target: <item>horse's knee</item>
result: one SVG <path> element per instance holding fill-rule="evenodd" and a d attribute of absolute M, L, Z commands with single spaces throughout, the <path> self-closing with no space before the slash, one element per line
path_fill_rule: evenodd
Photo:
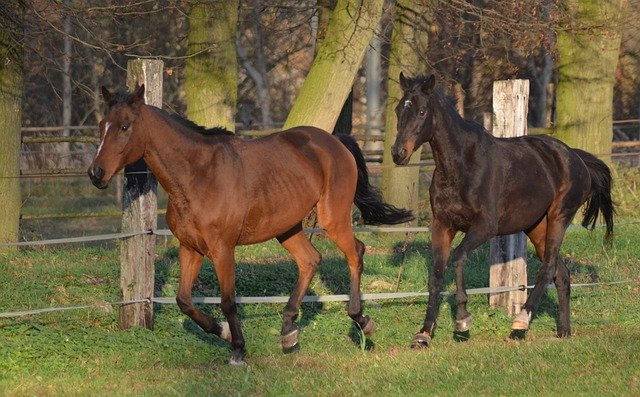
<path fill-rule="evenodd" d="M 310 267 L 315 271 L 319 266 L 322 260 L 322 256 L 317 250 L 313 250 L 315 251 L 310 255 L 309 262 Z"/>

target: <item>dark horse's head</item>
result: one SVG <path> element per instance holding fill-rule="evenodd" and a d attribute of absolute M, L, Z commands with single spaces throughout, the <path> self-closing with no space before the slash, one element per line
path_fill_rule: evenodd
<path fill-rule="evenodd" d="M 100 138 L 100 143 L 93 161 L 88 170 L 89 177 L 96 187 L 103 189 L 107 187 L 112 176 L 125 166 L 138 160 L 143 157 L 146 139 L 144 132 L 136 128 L 141 106 L 144 104 L 144 85 L 140 85 L 132 94 L 121 93 L 113 94 L 102 86 L 102 92 L 104 99 L 108 105 L 106 116 L 99 122 Z"/>
<path fill-rule="evenodd" d="M 396 141 L 392 147 L 393 162 L 399 165 L 404 165 L 408 163 L 411 156 L 417 148 L 425 142 L 430 141 L 433 135 L 433 108 L 428 106 L 430 97 L 433 92 L 435 84 L 435 78 L 433 74 L 428 77 L 420 76 L 413 78 L 406 78 L 401 71 L 399 78 L 403 95 L 395 109 L 398 121 Z"/>

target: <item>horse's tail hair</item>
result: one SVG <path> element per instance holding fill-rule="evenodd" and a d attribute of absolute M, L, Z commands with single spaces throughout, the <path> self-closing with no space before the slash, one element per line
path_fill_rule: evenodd
<path fill-rule="evenodd" d="M 390 204 L 385 203 L 379 191 L 373 186 L 369 182 L 368 172 L 363 154 L 354 138 L 348 135 L 335 135 L 339 139 L 353 155 L 355 159 L 358 171 L 358 178 L 354 202 L 360 211 L 365 224 L 376 225 L 386 224 L 390 225 L 408 222 L 415 218 L 413 214 L 410 210 L 398 208 Z"/>
<path fill-rule="evenodd" d="M 578 155 L 587 167 L 591 178 L 591 190 L 589 198 L 587 200 L 583 215 L 582 227 L 594 229 L 598 216 L 599 211 L 604 218 L 606 226 L 605 242 L 609 247 L 612 241 L 614 224 L 615 204 L 611 198 L 612 184 L 612 178 L 610 169 L 605 163 L 589 153 L 579 149 L 573 149 Z"/>

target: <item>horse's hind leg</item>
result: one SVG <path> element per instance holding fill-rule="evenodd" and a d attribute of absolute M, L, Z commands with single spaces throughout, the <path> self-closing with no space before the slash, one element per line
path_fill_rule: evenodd
<path fill-rule="evenodd" d="M 192 289 L 201 267 L 203 256 L 191 248 L 181 245 L 179 251 L 180 272 L 179 287 L 177 298 L 177 303 L 182 312 L 188 316 L 202 328 L 205 332 L 214 334 L 229 341 L 232 339 L 227 326 L 221 327 L 213 317 L 207 315 L 195 307 L 192 301 Z"/>
<path fill-rule="evenodd" d="M 283 313 L 283 321 L 281 333 L 282 339 L 282 347 L 284 352 L 290 352 L 296 350 L 299 346 L 298 342 L 299 332 L 295 325 L 301 303 L 311 281 L 316 272 L 321 260 L 321 255 L 312 245 L 302 231 L 302 225 L 299 224 L 289 232 L 284 235 L 278 237 L 278 242 L 293 255 L 298 267 L 298 279 L 292 291 Z"/>
<path fill-rule="evenodd" d="M 516 316 L 511 327 L 513 331 L 523 331 L 528 329 L 530 320 L 532 315 L 549 284 L 555 276 L 556 284 L 559 288 L 558 292 L 560 311 L 560 320 L 558 332 L 560 336 L 567 336 L 569 331 L 569 271 L 559 258 L 559 251 L 567 227 L 570 222 L 563 218 L 549 214 L 547 221 L 544 241 L 536 244 L 536 240 L 540 240 L 541 231 L 528 234 L 530 239 L 534 242 L 538 255 L 543 255 L 542 265 L 537 274 L 535 285 L 520 313 Z"/>
<path fill-rule="evenodd" d="M 570 318 L 570 271 L 562 259 L 558 258 L 556 264 L 556 271 L 554 277 L 554 281 L 557 291 L 559 306 L 559 318 L 557 332 L 558 337 L 567 337 L 571 335 Z"/>
<path fill-rule="evenodd" d="M 318 204 L 317 208 L 319 224 L 324 228 L 326 234 L 337 246 L 345 255 L 350 271 L 350 289 L 348 309 L 348 314 L 364 333 L 367 336 L 372 335 L 375 330 L 375 322 L 368 316 L 363 316 L 362 311 L 360 297 L 360 290 L 361 276 L 363 269 L 363 257 L 365 249 L 365 245 L 353 235 L 351 221 L 351 202 L 339 209 L 341 203 L 335 203 L 332 208 L 325 201 L 321 200 Z"/>

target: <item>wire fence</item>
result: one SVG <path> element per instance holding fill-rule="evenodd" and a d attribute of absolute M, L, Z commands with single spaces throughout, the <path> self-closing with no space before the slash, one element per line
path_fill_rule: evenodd
<path fill-rule="evenodd" d="M 111 233 L 97 235 L 4 243 L 0 243 L 0 247 L 25 247 L 92 242 L 128 238 L 141 235 L 173 236 L 169 229 L 158 229 L 127 233 Z M 143 299 L 126 301 L 104 302 L 75 306 L 53 307 L 31 310 L 0 313 L 0 318 L 12 318 L 52 312 L 118 306 L 140 303 L 175 304 L 175 297 L 151 297 Z M 83 171 L 68 169 L 66 170 L 38 170 L 14 176 L 0 176 L 0 178 L 38 178 L 83 177 L 87 174 Z M 107 213 L 99 212 L 55 214 L 26 214 L 21 216 L 23 220 L 99 217 L 107 216 L 114 217 L 122 216 L 120 211 L 111 211 Z M 78 136 L 74 137 L 23 137 L 23 143 L 30 144 L 55 143 L 98 143 L 98 139 L 90 136 Z M 428 232 L 430 227 L 353 227 L 355 233 L 411 233 Z M 362 294 L 361 299 L 365 301 L 422 297 L 428 296 L 428 292 L 398 292 L 394 293 L 384 293 Z M 532 286 L 519 285 L 518 286 L 493 288 L 478 288 L 467 290 L 467 294 L 493 294 L 534 288 Z M 241 304 L 262 303 L 281 303 L 289 301 L 287 296 L 274 296 L 270 297 L 237 297 L 236 302 Z M 325 295 L 321 296 L 305 296 L 302 302 L 321 302 L 348 301 L 348 295 Z M 22 131 L 58 131 L 64 129 L 97 129 L 97 127 L 31 127 Z M 594 283 L 574 284 L 573 287 L 580 287 L 637 283 L 637 281 L 614 281 Z M 640 147 L 640 141 L 629 141 L 625 142 L 614 142 L 614 148 L 625 149 Z M 195 297 L 193 302 L 207 304 L 220 304 L 220 297 Z M 640 151 L 598 154 L 602 157 L 609 156 L 613 158 L 627 156 L 640 156 Z M 433 167 L 433 160 L 427 160 L 405 166 L 426 168 Z M 388 167 L 398 167 L 394 165 L 371 163 L 369 167 L 371 171 L 376 172 Z M 359 135 L 355 138 L 364 141 L 382 140 L 383 137 Z M 314 234 L 324 232 L 319 228 L 305 228 L 305 232 Z M 242 134 L 246 136 L 260 136 L 274 131 L 259 131 L 254 134 Z M 626 223 L 623 225 L 639 224 L 640 220 Z M 149 173 L 147 172 L 127 173 L 129 174 Z M 160 210 L 159 215 L 163 214 L 165 210 Z M 548 288 L 555 288 L 552 284 Z"/>
<path fill-rule="evenodd" d="M 52 307 L 29 310 L 6 312 L 0 313 L 0 318 L 16 318 L 54 312 L 97 308 L 110 311 L 113 306 L 121 306 L 140 303 L 171 304 L 177 304 L 176 297 L 150 297 L 144 299 L 109 302 L 103 301 L 85 305 Z M 362 301 L 374 301 L 425 297 L 429 297 L 429 292 L 398 292 L 394 293 L 372 293 L 359 295 Z M 482 295 L 534 289 L 535 285 L 519 285 L 514 286 L 491 288 L 486 287 L 467 289 L 467 295 Z M 244 297 L 240 296 L 235 298 L 237 304 L 261 304 L 284 303 L 288 302 L 290 296 L 262 296 Z M 302 302 L 307 303 L 340 302 L 349 302 L 349 295 L 340 294 L 338 295 L 304 295 Z M 640 282 L 632 280 L 624 280 L 622 281 L 583 283 L 577 283 L 570 285 L 573 288 L 628 284 L 636 284 Z M 193 297 L 192 301 L 197 304 L 221 304 L 221 297 Z M 443 296 L 454 294 L 454 291 L 442 291 Z M 546 288 L 555 289 L 555 284 L 549 284 Z"/>

